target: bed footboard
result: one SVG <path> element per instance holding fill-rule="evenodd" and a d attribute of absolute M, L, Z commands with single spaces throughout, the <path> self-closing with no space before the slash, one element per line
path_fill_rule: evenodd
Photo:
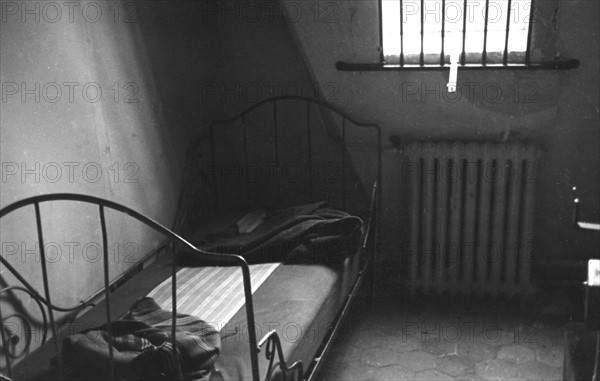
<path fill-rule="evenodd" d="M 58 327 L 54 312 L 74 312 L 92 305 L 89 301 L 70 307 L 58 306 L 51 301 L 51 288 L 47 268 L 47 258 L 44 252 L 44 237 L 42 227 L 41 203 L 56 201 L 73 201 L 97 205 L 99 222 L 102 234 L 102 251 L 104 287 L 102 291 L 105 299 L 105 322 L 109 327 L 115 319 L 111 313 L 111 295 L 113 291 L 114 282 L 110 282 L 108 237 L 105 210 L 112 209 L 132 217 L 139 222 L 162 234 L 174 243 L 181 245 L 208 266 L 238 266 L 242 269 L 246 314 L 249 326 L 254 326 L 254 311 L 249 267 L 244 258 L 236 255 L 219 254 L 201 251 L 172 231 L 159 223 L 121 204 L 93 196 L 63 193 L 44 195 L 27 198 L 9 205 L 0 210 L 0 219 L 14 211 L 27 206 L 33 206 L 35 210 L 35 220 L 38 241 L 41 257 L 40 261 L 43 280 L 43 295 L 19 273 L 6 258 L 0 255 L 0 263 L 22 284 L 1 288 L 0 294 L 18 291 L 30 295 L 40 309 L 43 319 L 42 330 L 44 343 L 50 332 L 56 352 L 58 379 L 65 380 L 65 373 L 62 361 L 63 348 L 59 339 L 65 334 Z M 11 378 L 16 376 L 13 371 L 13 362 L 22 353 L 14 353 L 11 344 L 27 338 L 16 335 L 5 323 L 7 318 L 17 316 L 29 324 L 25 316 L 15 314 L 4 316 L 0 305 L 0 321 L 2 325 L 0 332 L 6 374 Z M 177 280 L 176 261 L 172 260 L 171 265 L 172 296 L 171 327 L 172 348 L 178 348 L 176 340 L 177 292 Z M 259 380 L 258 361 L 258 350 L 256 333 L 250 329 L 248 338 L 252 364 L 253 380 Z M 113 337 L 110 330 L 106 330 L 109 353 L 110 373 L 114 381 L 118 379 L 114 363 Z M 178 381 L 184 379 L 177 351 L 172 351 Z"/>

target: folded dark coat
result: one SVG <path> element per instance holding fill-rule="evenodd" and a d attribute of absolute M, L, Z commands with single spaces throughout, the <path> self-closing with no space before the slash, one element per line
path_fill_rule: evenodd
<path fill-rule="evenodd" d="M 110 379 L 109 329 L 113 339 L 113 354 L 115 370 L 118 379 L 131 380 L 172 380 L 177 378 L 177 367 L 180 367 L 185 380 L 203 380 L 208 379 L 212 367 L 220 351 L 220 336 L 213 326 L 194 316 L 178 314 L 175 321 L 176 328 L 177 362 L 173 353 L 171 334 L 172 313 L 161 309 L 152 298 L 147 297 L 138 301 L 124 318 L 111 324 L 87 330 L 69 337 L 65 339 L 63 352 L 64 362 L 71 374 L 70 379 Z"/>
<path fill-rule="evenodd" d="M 242 255 L 249 263 L 274 262 L 299 263 L 333 263 L 338 262 L 350 254 L 351 250 L 356 247 L 361 235 L 362 219 L 329 207 L 327 203 L 321 202 L 292 207 L 270 212 L 261 224 L 249 233 L 240 234 L 234 224 L 221 231 L 208 234 L 202 232 L 189 235 L 191 243 L 203 250 L 211 252 L 237 254 Z M 183 254 L 180 258 L 182 264 L 193 265 L 193 259 Z"/>

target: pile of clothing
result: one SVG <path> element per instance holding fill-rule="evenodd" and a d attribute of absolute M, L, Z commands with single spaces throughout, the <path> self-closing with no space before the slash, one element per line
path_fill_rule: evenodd
<path fill-rule="evenodd" d="M 112 336 L 113 364 L 117 379 L 137 381 L 160 380 L 176 380 L 180 371 L 184 380 L 208 380 L 213 365 L 220 351 L 220 336 L 213 326 L 194 316 L 183 314 L 178 314 L 175 321 L 176 331 L 175 337 L 176 349 L 174 350 L 172 342 L 172 313 L 161 309 L 152 298 L 145 297 L 136 302 L 122 319 L 106 325 L 86 330 L 70 336 L 63 341 L 63 360 L 70 380 L 111 379 L 109 332 Z"/>

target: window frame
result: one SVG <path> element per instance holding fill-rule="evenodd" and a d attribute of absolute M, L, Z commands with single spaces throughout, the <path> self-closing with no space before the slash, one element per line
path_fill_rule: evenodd
<path fill-rule="evenodd" d="M 466 17 L 463 17 L 462 48 L 459 61 L 459 67 L 463 70 L 510 69 L 514 70 L 533 69 L 567 70 L 579 67 L 580 61 L 575 59 L 556 58 L 552 60 L 539 62 L 532 62 L 531 57 L 533 34 L 534 8 L 537 0 L 531 0 L 529 19 L 529 27 L 527 33 L 526 49 L 524 53 L 524 62 L 518 63 L 510 62 L 509 58 L 508 45 L 510 29 L 510 11 L 513 0 L 508 0 L 507 25 L 501 63 L 487 63 L 487 56 L 490 52 L 486 50 L 487 44 L 487 20 L 490 0 L 485 0 L 486 10 L 486 19 L 484 31 L 484 46 L 481 52 L 482 61 L 478 63 L 468 63 L 466 58 L 469 53 L 465 51 L 466 27 Z M 442 41 L 439 62 L 435 64 L 425 63 L 424 54 L 429 54 L 424 51 L 423 41 L 424 19 L 424 0 L 418 0 L 421 4 L 420 10 L 421 22 L 421 50 L 418 64 L 406 63 L 403 44 L 403 24 L 400 23 L 401 49 L 398 63 L 387 63 L 384 56 L 383 45 L 383 26 L 382 1 L 388 0 L 378 0 L 379 63 L 352 63 L 340 61 L 336 62 L 336 69 L 342 71 L 391 71 L 408 70 L 415 71 L 446 70 L 451 66 L 445 61 L 444 42 L 445 32 L 443 23 L 440 37 Z M 446 0 L 442 0 L 442 17 L 445 18 L 444 11 Z M 400 4 L 400 16 L 402 20 L 402 5 L 404 0 L 398 0 Z M 461 0 L 465 10 L 468 0 Z"/>

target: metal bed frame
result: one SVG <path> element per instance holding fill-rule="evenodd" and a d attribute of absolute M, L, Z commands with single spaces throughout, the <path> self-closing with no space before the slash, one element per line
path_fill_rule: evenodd
<path fill-rule="evenodd" d="M 185 176 L 184 184 L 189 184 L 193 175 L 194 167 L 202 157 L 207 156 L 211 163 L 217 163 L 216 154 L 217 153 L 215 131 L 218 126 L 229 128 L 237 122 L 241 124 L 242 147 L 243 165 L 248 165 L 249 161 L 248 142 L 248 132 L 252 127 L 248 125 L 246 118 L 250 114 L 262 108 L 271 114 L 273 144 L 271 148 L 274 158 L 274 165 L 276 169 L 280 168 L 282 147 L 281 138 L 281 128 L 278 122 L 279 117 L 278 104 L 285 102 L 296 102 L 298 109 L 304 108 L 305 118 L 305 125 L 298 124 L 299 128 L 305 128 L 307 145 L 306 158 L 308 173 L 309 196 L 313 199 L 315 184 L 311 175 L 314 164 L 314 127 L 311 127 L 311 106 L 318 108 L 324 124 L 327 138 L 335 145 L 339 147 L 342 176 L 340 184 L 342 199 L 339 207 L 346 210 L 347 176 L 350 165 L 347 149 L 348 138 L 347 133 L 349 124 L 360 129 L 371 130 L 375 132 L 377 163 L 376 182 L 379 189 L 381 189 L 382 179 L 382 147 L 381 130 L 378 124 L 358 121 L 346 113 L 328 103 L 312 98 L 301 96 L 277 96 L 262 100 L 254 104 L 230 118 L 215 120 L 207 126 L 206 133 L 200 136 L 188 151 L 187 167 Z M 217 170 L 209 174 L 204 173 L 200 174 L 211 181 L 211 190 L 217 204 L 219 195 L 217 187 Z M 329 127 L 334 122 L 326 112 L 339 117 L 342 121 L 339 135 Z M 184 195 L 180 201 L 178 217 L 184 218 L 189 201 Z M 381 192 L 377 192 L 377 205 L 381 205 Z M 204 143 L 208 143 L 208 156 L 202 148 Z M 184 223 L 180 219 L 176 226 L 180 226 Z"/>
<path fill-rule="evenodd" d="M 93 204 L 98 207 L 98 216 L 102 235 L 104 288 L 100 292 L 106 303 L 106 324 L 112 323 L 110 306 L 111 294 L 124 278 L 129 278 L 138 266 L 134 266 L 114 280 L 110 282 L 107 225 L 105 215 L 105 209 L 111 209 L 132 217 L 143 224 L 164 235 L 173 248 L 178 244 L 184 247 L 198 260 L 208 266 L 238 266 L 242 270 L 246 316 L 249 327 L 255 326 L 255 320 L 249 267 L 243 256 L 208 252 L 198 249 L 172 230 L 134 210 L 121 204 L 94 196 L 66 193 L 31 196 L 0 209 L 0 219 L 19 209 L 30 206 L 34 206 L 38 241 L 42 260 L 40 261 L 43 280 L 43 296 L 1 255 L 0 262 L 21 284 L 0 288 L 0 294 L 23 292 L 32 298 L 40 310 L 42 322 L 42 345 L 47 344 L 49 333 L 54 337 L 60 337 L 54 312 L 79 312 L 95 305 L 89 300 L 74 306 L 58 306 L 52 302 L 47 270 L 40 203 L 59 201 L 71 201 Z M 260 380 L 258 354 L 263 349 L 269 365 L 263 379 L 270 380 L 279 375 L 285 380 L 314 380 L 333 342 L 350 307 L 369 272 L 373 269 L 373 257 L 376 252 L 377 211 L 381 197 L 381 133 L 379 127 L 375 124 L 357 122 L 346 114 L 327 104 L 310 98 L 285 96 L 267 99 L 258 103 L 231 119 L 216 121 L 208 127 L 209 134 L 200 137 L 198 141 L 208 140 L 211 145 L 211 157 L 214 161 L 214 126 L 242 120 L 244 139 L 244 159 L 247 160 L 247 138 L 244 117 L 252 111 L 265 104 L 273 104 L 275 150 L 278 151 L 277 102 L 284 100 L 302 101 L 306 103 L 307 116 L 308 152 L 308 166 L 312 165 L 310 134 L 310 105 L 314 104 L 342 116 L 342 135 L 338 142 L 342 147 L 342 164 L 345 175 L 348 166 L 346 148 L 346 121 L 360 127 L 372 128 L 376 131 L 378 160 L 377 177 L 370 195 L 370 209 L 359 251 L 366 254 L 364 262 L 349 294 L 335 322 L 322 343 L 313 362 L 306 370 L 300 360 L 289 365 L 284 357 L 279 336 L 276 331 L 269 332 L 259 341 L 254 330 L 248 330 L 248 340 L 253 380 Z M 27 317 L 17 312 L 4 317 L 0 304 L 0 336 L 6 368 L 9 378 L 13 375 L 13 361 L 24 355 L 30 345 L 31 335 L 25 338 L 18 336 L 5 326 L 6 319 L 17 316 L 29 325 Z M 175 332 L 177 276 L 177 261 L 171 261 L 172 321 L 171 333 L 173 348 L 177 348 L 175 341 Z M 64 380 L 64 368 L 61 360 L 62 350 L 60 340 L 52 340 L 57 353 L 59 378 Z M 179 205 L 177 226 L 181 226 L 185 213 L 186 202 L 185 189 L 182 189 Z M 110 370 L 113 380 L 117 380 L 113 362 L 112 336 L 108 330 Z M 26 341 L 23 353 L 15 353 L 11 348 L 22 339 Z M 174 357 L 179 381 L 183 379 L 181 366 Z M 156 255 L 156 251 L 141 259 L 137 264 L 143 264 Z M 184 185 L 189 179 L 184 177 Z"/>

